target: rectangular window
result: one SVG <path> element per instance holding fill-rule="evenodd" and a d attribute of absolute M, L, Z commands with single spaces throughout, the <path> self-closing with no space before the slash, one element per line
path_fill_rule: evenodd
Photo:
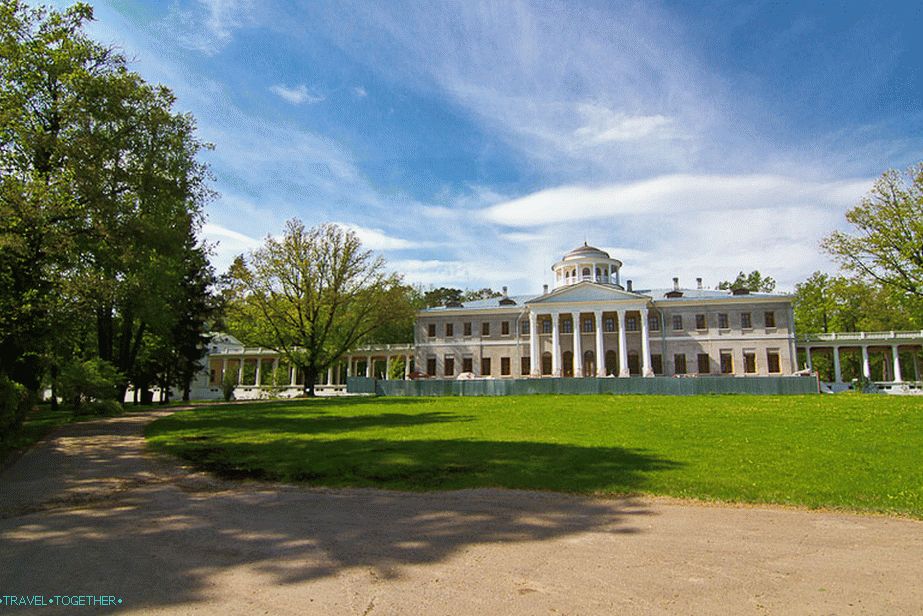
<path fill-rule="evenodd" d="M 520 326 L 521 330 L 521 334 L 525 335 L 529 335 L 530 333 L 530 321 L 526 320 L 521 322 Z"/>
<path fill-rule="evenodd" d="M 657 315 L 649 315 L 648 320 L 648 324 L 650 331 L 660 332 L 660 321 L 660 317 Z"/>
<path fill-rule="evenodd" d="M 651 361 L 652 367 L 654 374 L 659 375 L 663 374 L 663 366 L 662 355 L 658 354 L 651 354 Z"/>
<path fill-rule="evenodd" d="M 685 354 L 674 354 L 674 374 L 686 374 L 687 370 L 686 362 L 686 358 Z"/>
<path fill-rule="evenodd" d="M 756 363 L 756 356 L 755 352 L 751 351 L 744 351 L 743 358 L 744 356 L 744 372 L 747 374 L 753 374 L 757 372 Z"/>
<path fill-rule="evenodd" d="M 682 315 L 673 315 L 672 320 L 672 326 L 674 331 L 679 331 L 683 330 L 683 319 Z"/>
<path fill-rule="evenodd" d="M 436 324 L 434 323 L 430 323 L 427 327 L 428 337 L 435 337 L 436 335 Z"/>
<path fill-rule="evenodd" d="M 501 335 L 508 336 L 510 333 L 509 321 L 502 321 L 501 324 Z"/>
<path fill-rule="evenodd" d="M 751 313 L 747 312 L 741 314 L 741 329 L 752 329 Z"/>
<path fill-rule="evenodd" d="M 490 334 L 490 323 L 488 322 L 483 322 L 482 325 L 482 336 L 489 336 Z"/>
<path fill-rule="evenodd" d="M 727 313 L 718 313 L 718 325 L 719 329 L 729 329 L 729 319 Z"/>
<path fill-rule="evenodd" d="M 548 334 L 552 333 L 552 323 L 550 319 L 543 319 L 542 322 L 542 334 Z"/>
<path fill-rule="evenodd" d="M 707 330 L 706 318 L 705 314 L 695 314 L 696 330 Z"/>
<path fill-rule="evenodd" d="M 708 353 L 699 353 L 697 357 L 697 369 L 699 374 L 710 374 L 710 359 Z"/>
<path fill-rule="evenodd" d="M 436 357 L 427 357 L 427 375 L 431 377 L 436 375 Z"/>
<path fill-rule="evenodd" d="M 627 316 L 626 319 L 626 331 L 638 331 L 638 324 L 637 317 L 633 316 Z"/>
<path fill-rule="evenodd" d="M 604 332 L 610 333 L 615 332 L 615 319 L 610 317 L 604 319 Z"/>
<path fill-rule="evenodd" d="M 775 314 L 771 311 L 767 311 L 764 316 L 765 320 L 765 328 L 772 328 L 776 327 Z"/>
<path fill-rule="evenodd" d="M 485 376 L 489 376 L 491 373 L 491 358 L 481 358 L 481 375 Z"/>
<path fill-rule="evenodd" d="M 446 323 L 445 326 L 445 336 L 448 337 L 454 337 L 454 324 L 452 323 Z"/>
<path fill-rule="evenodd" d="M 565 334 L 569 334 L 573 332 L 572 325 L 572 320 L 562 320 L 560 323 L 561 328 L 561 332 Z"/>
<path fill-rule="evenodd" d="M 455 372 L 454 363 L 454 356 L 444 356 L 444 375 L 448 377 L 454 376 Z"/>
<path fill-rule="evenodd" d="M 720 351 L 720 368 L 722 374 L 733 374 L 734 371 L 733 366 L 733 360 L 732 355 L 730 351 Z"/>
<path fill-rule="evenodd" d="M 526 356 L 521 357 L 521 375 L 526 376 L 530 374 L 531 370 L 530 362 L 530 357 Z"/>
<path fill-rule="evenodd" d="M 463 357 L 463 372 L 472 373 L 473 371 L 473 357 Z"/>
<path fill-rule="evenodd" d="M 472 334 L 472 323 L 470 322 L 464 322 L 463 325 L 463 335 L 469 338 Z"/>
<path fill-rule="evenodd" d="M 582 322 L 582 332 L 586 333 L 590 333 L 594 332 L 594 323 L 593 319 L 589 318 L 585 318 Z"/>
<path fill-rule="evenodd" d="M 769 373 L 781 373 L 780 362 L 780 356 L 778 350 L 767 350 L 767 368 Z"/>
<path fill-rule="evenodd" d="M 501 375 L 505 376 L 509 376 L 511 374 L 510 363 L 510 357 L 501 357 Z"/>

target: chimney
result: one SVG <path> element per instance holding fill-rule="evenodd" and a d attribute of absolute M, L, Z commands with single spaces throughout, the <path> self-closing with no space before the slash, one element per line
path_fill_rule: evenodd
<path fill-rule="evenodd" d="M 701 290 L 703 287 L 702 283 L 702 279 L 701 277 L 697 277 L 696 280 L 697 284 L 697 288 Z"/>
<path fill-rule="evenodd" d="M 632 292 L 632 280 L 628 280 L 626 281 L 627 287 L 627 291 Z"/>
<path fill-rule="evenodd" d="M 504 297 L 508 295 L 508 288 L 507 286 L 503 286 L 502 289 L 502 294 Z"/>
<path fill-rule="evenodd" d="M 544 284 L 543 287 L 543 294 L 548 294 L 548 284 Z"/>
<path fill-rule="evenodd" d="M 673 277 L 673 290 L 679 290 L 679 278 L 677 277 Z"/>

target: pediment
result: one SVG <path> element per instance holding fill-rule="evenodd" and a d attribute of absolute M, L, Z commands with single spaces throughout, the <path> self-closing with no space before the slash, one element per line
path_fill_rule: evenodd
<path fill-rule="evenodd" d="M 641 301 L 650 300 L 648 296 L 618 289 L 610 285 L 599 284 L 591 282 L 582 282 L 575 284 L 561 287 L 548 294 L 531 299 L 527 304 L 576 303 L 574 302 Z"/>

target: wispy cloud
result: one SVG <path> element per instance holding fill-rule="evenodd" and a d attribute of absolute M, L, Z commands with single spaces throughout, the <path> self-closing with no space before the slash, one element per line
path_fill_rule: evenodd
<path fill-rule="evenodd" d="M 365 88 L 361 86 L 355 86 L 351 89 L 355 95 L 360 98 L 364 98 L 368 96 L 368 94 Z"/>
<path fill-rule="evenodd" d="M 235 32 L 253 21 L 254 17 L 255 0 L 197 0 L 191 6 L 182 9 L 178 3 L 172 4 L 165 25 L 168 30 L 173 32 L 178 41 L 185 47 L 199 51 L 207 55 L 214 55 L 221 51 L 232 39 Z"/>
<path fill-rule="evenodd" d="M 354 231 L 362 243 L 363 248 L 376 251 L 387 251 L 412 249 L 425 247 L 430 244 L 424 242 L 414 241 L 392 236 L 380 229 L 370 228 L 365 227 L 352 223 L 346 223 L 338 222 L 337 224 Z"/>
<path fill-rule="evenodd" d="M 289 87 L 279 84 L 270 87 L 270 91 L 282 98 L 288 102 L 296 105 L 306 103 L 313 104 L 325 100 L 324 96 L 312 93 L 308 90 L 307 86 L 302 84 L 293 87 Z"/>

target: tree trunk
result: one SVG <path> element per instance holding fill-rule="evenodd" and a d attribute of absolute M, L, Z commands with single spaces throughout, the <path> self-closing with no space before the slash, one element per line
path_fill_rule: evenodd
<path fill-rule="evenodd" d="M 317 375 L 317 369 L 313 366 L 309 366 L 305 368 L 304 395 L 311 398 L 316 397 L 315 386 Z"/>

